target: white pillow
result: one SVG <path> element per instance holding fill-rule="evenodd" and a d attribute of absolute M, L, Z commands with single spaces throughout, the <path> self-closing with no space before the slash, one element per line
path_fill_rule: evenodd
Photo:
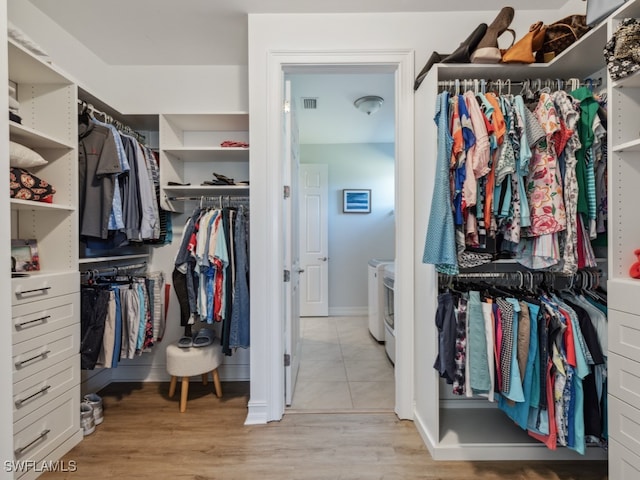
<path fill-rule="evenodd" d="M 46 165 L 49 162 L 43 158 L 40 154 L 29 148 L 16 142 L 10 141 L 10 166 L 25 169 Z"/>

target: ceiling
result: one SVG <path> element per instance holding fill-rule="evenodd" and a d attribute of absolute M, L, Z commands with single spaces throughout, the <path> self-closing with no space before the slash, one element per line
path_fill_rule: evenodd
<path fill-rule="evenodd" d="M 499 11 L 504 5 L 504 0 L 456 0 L 454 4 L 440 0 L 28 0 L 108 64 L 123 65 L 246 65 L 248 51 L 247 13 L 349 13 L 459 11 Z M 565 4 L 568 0 L 536 0 L 535 9 L 556 9 Z M 516 9 L 532 10 L 532 0 L 511 0 L 508 4 Z"/>
<path fill-rule="evenodd" d="M 106 0 L 28 0 L 108 65 L 246 65 L 248 53 L 248 13 L 327 13 L 422 12 L 451 10 L 450 2 L 435 0 Z M 394 142 L 395 113 L 393 73 L 347 73 L 334 71 L 330 74 L 319 72 L 292 75 L 294 96 L 299 104 L 302 97 L 318 98 L 316 110 L 299 109 L 300 144 L 345 143 L 369 143 Z M 497 12 L 504 5 L 503 0 L 456 0 L 455 11 L 486 11 Z M 380 111 L 370 116 L 355 109 L 352 102 L 363 95 L 378 95 L 386 99 Z M 536 0 L 537 9 L 557 8 L 568 0 Z M 517 9 L 531 9 L 531 0 L 511 0 L 508 4 Z"/>

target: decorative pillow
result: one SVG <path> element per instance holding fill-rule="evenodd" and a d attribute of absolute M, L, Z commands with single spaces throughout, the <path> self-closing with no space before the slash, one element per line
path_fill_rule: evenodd
<path fill-rule="evenodd" d="M 33 150 L 21 144 L 11 141 L 10 142 L 10 166 L 25 169 L 46 165 L 48 162 L 39 154 Z"/>
<path fill-rule="evenodd" d="M 47 182 L 32 174 L 26 170 L 20 168 L 10 167 L 10 197 L 15 199 L 39 201 L 49 203 L 53 203 L 53 195 L 56 192 L 54 187 Z"/>

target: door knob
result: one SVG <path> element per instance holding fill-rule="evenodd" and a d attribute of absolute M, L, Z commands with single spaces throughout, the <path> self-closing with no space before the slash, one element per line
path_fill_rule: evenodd
<path fill-rule="evenodd" d="M 302 273 L 306 270 L 302 269 L 298 269 L 298 271 L 297 269 L 298 273 Z"/>
<path fill-rule="evenodd" d="M 318 260 L 325 261 L 329 260 L 328 259 L 328 257 L 324 256 L 326 257 L 319 257 Z"/>

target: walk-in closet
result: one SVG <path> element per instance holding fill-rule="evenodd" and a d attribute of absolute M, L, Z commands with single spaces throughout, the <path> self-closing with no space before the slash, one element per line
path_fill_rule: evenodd
<path fill-rule="evenodd" d="M 116 0 L 110 8 L 93 0 L 0 0 L 0 42 L 7 45 L 0 72 L 9 81 L 8 116 L 0 122 L 0 151 L 10 160 L 10 183 L 0 207 L 10 227 L 0 230 L 0 248 L 10 251 L 11 274 L 0 276 L 0 302 L 8 319 L 0 337 L 0 376 L 6 380 L 1 392 L 0 479 L 125 478 L 415 478 L 488 479 L 492 478 L 622 480 L 640 479 L 640 336 L 636 323 L 640 224 L 637 220 L 638 72 L 612 82 L 602 49 L 626 18 L 640 18 L 640 0 L 628 0 L 549 62 L 526 64 L 435 63 L 416 88 L 416 77 L 432 52 L 451 52 L 482 22 L 490 23 L 504 3 L 426 6 L 418 0 L 391 5 L 284 5 L 279 8 L 250 0 L 242 12 L 196 1 L 170 2 Z M 394 76 L 394 200 L 392 212 L 395 236 L 393 412 L 369 407 L 357 412 L 286 410 L 287 381 L 291 383 L 288 317 L 297 306 L 290 298 L 291 210 L 291 161 L 288 157 L 286 75 L 316 68 L 344 71 L 372 68 Z M 523 37 L 531 26 L 586 12 L 583 0 L 515 0 L 514 38 Z M 481 139 L 496 153 L 499 124 L 515 149 L 501 158 L 499 170 L 483 162 L 450 171 L 462 141 Z M 549 139 L 562 145 L 557 175 L 572 186 L 589 179 L 590 192 L 549 183 L 540 187 L 550 198 L 532 192 L 548 174 L 542 164 L 524 181 L 535 155 L 543 155 Z M 557 130 L 544 131 L 539 117 L 549 113 L 558 108 Z M 588 129 L 590 153 L 579 150 L 577 131 Z M 197 358 L 206 368 L 195 371 L 185 358 Z M 474 107 L 472 112 L 452 108 L 458 101 Z M 198 354 L 175 361 L 176 350 Z M 440 146 L 450 141 L 452 150 L 443 155 Z"/>

